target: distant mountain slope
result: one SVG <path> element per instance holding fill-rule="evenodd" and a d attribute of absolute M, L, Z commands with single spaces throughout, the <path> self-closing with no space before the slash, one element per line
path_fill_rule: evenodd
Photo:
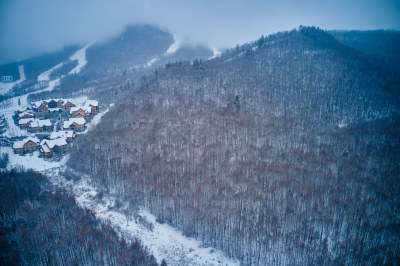
<path fill-rule="evenodd" d="M 384 68 L 373 58 L 338 42 L 327 32 L 311 27 L 302 27 L 297 30 L 275 34 L 230 50 L 213 60 L 171 63 L 149 75 L 141 77 L 134 86 L 127 86 L 122 97 L 95 128 L 73 145 L 68 166 L 81 173 L 89 175 L 98 186 L 105 187 L 129 203 L 131 208 L 144 207 L 157 216 L 160 222 L 166 222 L 238 259 L 245 265 L 271 265 L 400 264 L 399 205 L 400 178 L 399 101 L 397 91 L 399 87 L 398 77 Z"/>
<path fill-rule="evenodd" d="M 329 31 L 338 41 L 346 45 L 364 53 L 372 56 L 376 58 L 385 62 L 390 67 L 400 73 L 400 32 L 394 31 L 374 30 L 376 31 Z"/>
<path fill-rule="evenodd" d="M 206 58 L 212 56 L 212 51 L 205 47 L 192 47 L 182 44 L 176 43 L 176 51 L 167 54 L 168 49 L 173 45 L 176 40 L 172 34 L 159 28 L 151 26 L 128 26 L 120 36 L 103 43 L 98 43 L 91 46 L 87 51 L 88 66 L 86 72 L 89 76 L 93 75 L 97 77 L 103 75 L 121 75 L 127 72 L 131 72 L 136 69 L 159 66 L 160 64 L 164 64 L 170 61 L 185 60 L 192 60 L 198 58 Z"/>
<path fill-rule="evenodd" d="M 25 74 L 27 79 L 36 79 L 39 74 L 55 66 L 61 62 L 68 60 L 71 55 L 78 50 L 79 46 L 69 46 L 59 51 L 52 53 L 43 54 L 43 55 L 27 59 L 17 62 L 6 64 L 0 66 L 0 73 L 3 75 L 12 75 L 15 81 L 19 79 L 18 68 L 19 65 L 24 65 Z"/>

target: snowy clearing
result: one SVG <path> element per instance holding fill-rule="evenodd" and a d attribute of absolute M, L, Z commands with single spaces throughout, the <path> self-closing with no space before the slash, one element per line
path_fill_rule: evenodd
<path fill-rule="evenodd" d="M 18 69 L 20 78 L 16 81 L 15 81 L 8 83 L 4 83 L 0 82 L 0 94 L 5 94 L 9 92 L 14 86 L 26 80 L 24 69 L 24 67 L 25 66 L 21 65 L 17 67 L 19 68 Z"/>
<path fill-rule="evenodd" d="M 68 156 L 64 156 L 60 161 L 56 161 L 52 160 L 51 161 L 45 160 L 39 157 L 39 152 L 37 151 L 33 152 L 33 153 L 22 156 L 14 153 L 11 147 L 0 146 L 0 154 L 8 154 L 9 158 L 9 162 L 7 166 L 7 170 L 11 170 L 13 168 L 22 168 L 27 170 L 30 169 L 40 172 L 44 173 L 50 169 L 59 168 L 65 164 L 67 160 Z"/>
<path fill-rule="evenodd" d="M 67 180 L 54 169 L 50 175 L 50 180 L 54 186 L 63 188 L 72 193 L 81 207 L 92 210 L 96 217 L 109 224 L 122 236 L 128 241 L 136 239 L 140 240 L 143 245 L 147 247 L 160 264 L 163 259 L 170 265 L 239 265 L 239 262 L 226 257 L 222 252 L 210 247 L 204 247 L 202 242 L 194 239 L 183 236 L 181 232 L 166 224 L 162 224 L 158 223 L 153 215 L 144 210 L 134 214 L 127 211 L 126 208 L 115 208 L 115 204 L 117 197 L 113 195 L 105 195 L 99 200 L 98 192 L 94 186 L 89 183 L 87 177 L 83 177 L 77 181 Z M 153 229 L 148 228 L 151 223 Z"/>
<path fill-rule="evenodd" d="M 87 64 L 86 55 L 86 49 L 92 44 L 88 44 L 82 48 L 70 57 L 70 61 L 78 60 L 78 65 L 69 72 L 69 74 L 72 74 L 79 73 L 83 67 Z"/>

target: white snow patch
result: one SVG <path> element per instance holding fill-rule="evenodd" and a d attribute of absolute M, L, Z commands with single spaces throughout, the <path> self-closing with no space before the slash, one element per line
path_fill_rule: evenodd
<path fill-rule="evenodd" d="M 102 116 L 108 112 L 110 108 L 114 106 L 114 105 L 112 102 L 104 111 L 95 115 L 92 119 L 86 126 L 86 127 L 85 131 L 79 133 L 78 131 L 76 134 L 85 134 L 90 130 L 91 130 L 99 123 L 100 123 Z"/>
<path fill-rule="evenodd" d="M 86 55 L 86 49 L 92 44 L 88 44 L 82 48 L 70 57 L 70 61 L 78 60 L 78 65 L 73 69 L 68 73 L 71 74 L 79 73 L 83 67 L 87 64 Z"/>
<path fill-rule="evenodd" d="M 59 68 L 64 65 L 64 62 L 63 62 L 49 69 L 42 73 L 38 76 L 38 80 L 39 82 L 42 81 L 49 81 L 50 79 L 50 74 L 55 70 Z"/>
<path fill-rule="evenodd" d="M 25 66 L 22 65 L 18 66 L 19 74 L 20 78 L 16 81 L 11 82 L 7 83 L 4 83 L 0 82 L 0 94 L 5 94 L 9 92 L 14 86 L 26 80 L 26 79 L 24 71 L 24 67 Z"/>
<path fill-rule="evenodd" d="M 214 47 L 213 49 L 212 47 L 213 52 L 213 56 L 208 58 L 208 60 L 216 58 L 221 56 L 221 51 Z"/>
<path fill-rule="evenodd" d="M 156 62 L 160 60 L 158 58 L 154 58 L 150 60 L 143 66 L 146 67 L 150 67 Z"/>
<path fill-rule="evenodd" d="M 180 46 L 182 41 L 180 37 L 178 35 L 174 34 L 173 33 L 174 42 L 168 49 L 165 53 L 164 55 L 168 55 L 174 53 L 178 50 Z"/>

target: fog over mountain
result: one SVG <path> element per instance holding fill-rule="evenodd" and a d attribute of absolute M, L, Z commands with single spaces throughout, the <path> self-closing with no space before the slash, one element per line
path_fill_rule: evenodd
<path fill-rule="evenodd" d="M 115 1 L 58 1 L 40 0 L 36 1 L 22 0 L 2 1 L 0 5 L 0 64 L 19 60 L 38 55 L 45 52 L 51 52 L 61 49 L 63 46 L 106 39 L 121 33 L 126 25 L 138 23 L 151 24 L 165 28 L 181 36 L 188 43 L 203 44 L 220 49 L 232 47 L 237 44 L 242 44 L 259 36 L 285 30 L 289 30 L 300 25 L 312 25 L 327 29 L 356 29 L 360 30 L 373 29 L 400 29 L 400 3 L 394 0 L 317 1 L 313 0 L 301 1 L 254 0 L 250 1 L 227 0 L 217 1 L 185 1 L 181 0 L 165 1 L 158 0 L 140 1 L 119 0 Z"/>

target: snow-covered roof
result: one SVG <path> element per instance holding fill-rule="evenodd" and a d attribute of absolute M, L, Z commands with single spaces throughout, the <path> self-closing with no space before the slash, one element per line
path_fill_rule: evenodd
<path fill-rule="evenodd" d="M 71 107 L 70 112 L 71 115 L 74 112 L 79 111 L 77 110 L 81 109 L 86 113 L 91 113 L 91 107 L 89 106 L 74 106 L 76 107 Z"/>
<path fill-rule="evenodd" d="M 49 147 L 47 145 L 43 145 L 39 148 L 41 148 L 43 152 L 47 153 L 51 151 Z"/>
<path fill-rule="evenodd" d="M 58 147 L 67 145 L 67 142 L 65 137 L 63 137 L 59 138 L 50 140 L 45 140 L 44 138 L 40 144 L 42 147 L 46 146 L 52 149 L 56 146 L 58 146 Z"/>
<path fill-rule="evenodd" d="M 50 120 L 48 119 L 43 120 L 35 119 L 31 122 L 30 127 L 36 127 L 51 126 L 52 124 Z"/>
<path fill-rule="evenodd" d="M 52 132 L 50 136 L 50 139 L 55 139 L 64 137 L 68 138 L 72 138 L 74 133 L 72 130 L 66 130 L 68 131 L 64 131 Z"/>
<path fill-rule="evenodd" d="M 20 107 L 15 110 L 18 112 L 24 112 L 28 110 L 30 110 L 30 108 L 26 106 L 22 106 L 24 107 Z"/>
<path fill-rule="evenodd" d="M 63 126 L 65 128 L 69 128 L 71 124 L 75 123 L 79 125 L 84 125 L 85 123 L 85 119 L 82 117 L 78 118 L 71 118 L 67 121 L 64 121 Z"/>
<path fill-rule="evenodd" d="M 26 124 L 32 121 L 34 121 L 34 119 L 32 118 L 27 118 L 25 119 L 20 119 L 19 121 L 19 125 Z"/>
<path fill-rule="evenodd" d="M 85 104 L 85 106 L 98 106 L 98 101 L 96 100 L 87 100 Z"/>
<path fill-rule="evenodd" d="M 23 140 L 22 141 L 18 141 L 13 144 L 13 147 L 14 149 L 23 148 L 23 146 L 25 143 Z"/>
<path fill-rule="evenodd" d="M 13 148 L 15 149 L 19 148 L 23 148 L 24 144 L 30 141 L 37 143 L 39 143 L 40 140 L 38 138 L 34 137 L 28 137 L 20 141 L 18 141 L 13 144 Z"/>
<path fill-rule="evenodd" d="M 20 112 L 19 117 L 22 117 L 26 115 L 30 115 L 33 116 L 33 113 L 29 111 L 25 111 L 21 113 Z"/>

